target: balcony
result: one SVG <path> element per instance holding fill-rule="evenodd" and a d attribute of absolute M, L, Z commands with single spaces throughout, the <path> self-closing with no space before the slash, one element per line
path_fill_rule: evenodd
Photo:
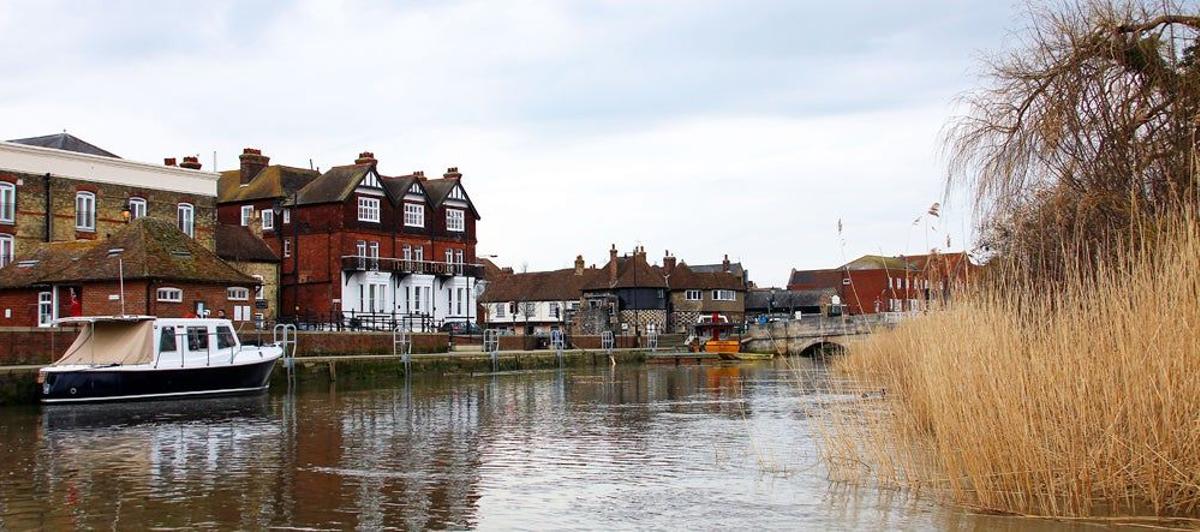
<path fill-rule="evenodd" d="M 383 258 L 359 255 L 341 256 L 342 270 L 349 272 L 375 271 L 405 274 L 426 274 L 444 277 L 465 276 L 479 278 L 482 274 L 482 264 L 470 264 Z"/>

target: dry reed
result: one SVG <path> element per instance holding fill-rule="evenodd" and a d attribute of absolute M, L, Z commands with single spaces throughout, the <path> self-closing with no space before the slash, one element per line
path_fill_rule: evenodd
<path fill-rule="evenodd" d="M 934 493 L 959 504 L 985 511 L 1056 517 L 1152 516 L 1191 519 L 1200 518 L 1200 230 L 1194 219 L 1156 226 L 1150 239 L 1108 261 L 1081 261 L 1063 284 L 1052 291 L 1028 274 L 1010 270 L 1001 280 L 966 292 L 949 307 L 911 320 L 856 345 L 834 366 L 864 399 L 829 409 L 822 453 L 834 479 L 871 479 L 886 484 Z"/>

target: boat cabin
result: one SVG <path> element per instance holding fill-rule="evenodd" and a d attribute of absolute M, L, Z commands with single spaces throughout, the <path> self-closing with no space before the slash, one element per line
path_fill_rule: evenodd
<path fill-rule="evenodd" d="M 170 318 L 156 318 L 152 316 L 115 316 L 111 317 L 86 317 L 66 318 L 56 321 L 60 325 L 80 324 L 84 327 L 74 342 L 55 366 L 77 365 L 98 366 L 150 365 L 154 367 L 200 367 L 231 363 L 242 348 L 231 322 L 224 319 Z"/>

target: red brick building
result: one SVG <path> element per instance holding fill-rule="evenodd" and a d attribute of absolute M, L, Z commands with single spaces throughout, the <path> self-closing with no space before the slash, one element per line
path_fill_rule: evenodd
<path fill-rule="evenodd" d="M 41 244 L 30 250 L 16 262 L 0 269 L 0 326 L 48 326 L 54 319 L 71 315 L 143 314 L 170 317 L 193 315 L 226 316 L 245 315 L 259 281 L 234 269 L 192 238 L 179 231 L 172 222 L 146 217 L 128 223 L 106 239 Z"/>
<path fill-rule="evenodd" d="M 954 252 L 923 255 L 890 257 L 866 255 L 835 269 L 807 270 L 792 270 L 787 287 L 789 291 L 831 290 L 836 293 L 838 303 L 850 314 L 864 314 L 923 310 L 933 301 L 947 301 L 953 291 L 966 282 L 977 267 L 965 252 Z"/>
<path fill-rule="evenodd" d="M 279 297 L 281 317 L 309 321 L 400 320 L 421 328 L 447 321 L 474 321 L 476 317 L 476 282 L 480 274 L 475 255 L 477 212 L 462 183 L 462 174 L 452 167 L 439 179 L 428 179 L 422 171 L 396 177 L 380 174 L 374 154 L 364 151 L 353 164 L 334 167 L 320 174 L 300 169 L 267 165 L 268 159 L 256 150 L 246 149 L 240 170 L 223 173 L 218 216 L 223 223 L 247 224 L 254 215 L 262 219 L 264 241 L 280 256 Z"/>

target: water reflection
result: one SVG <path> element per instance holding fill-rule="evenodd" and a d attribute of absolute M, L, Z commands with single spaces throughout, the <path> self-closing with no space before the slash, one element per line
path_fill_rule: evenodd
<path fill-rule="evenodd" d="M 820 369 L 797 374 L 778 362 L 749 365 L 690 367 L 628 367 L 399 381 L 392 388 L 354 389 L 320 386 L 250 398 L 38 409 L 0 409 L 0 529 L 178 527 L 257 528 L 284 526 L 327 528 L 727 528 L 969 528 L 1020 523 L 948 512 L 892 494 L 830 487 L 816 462 L 807 411 L 828 399 Z"/>

